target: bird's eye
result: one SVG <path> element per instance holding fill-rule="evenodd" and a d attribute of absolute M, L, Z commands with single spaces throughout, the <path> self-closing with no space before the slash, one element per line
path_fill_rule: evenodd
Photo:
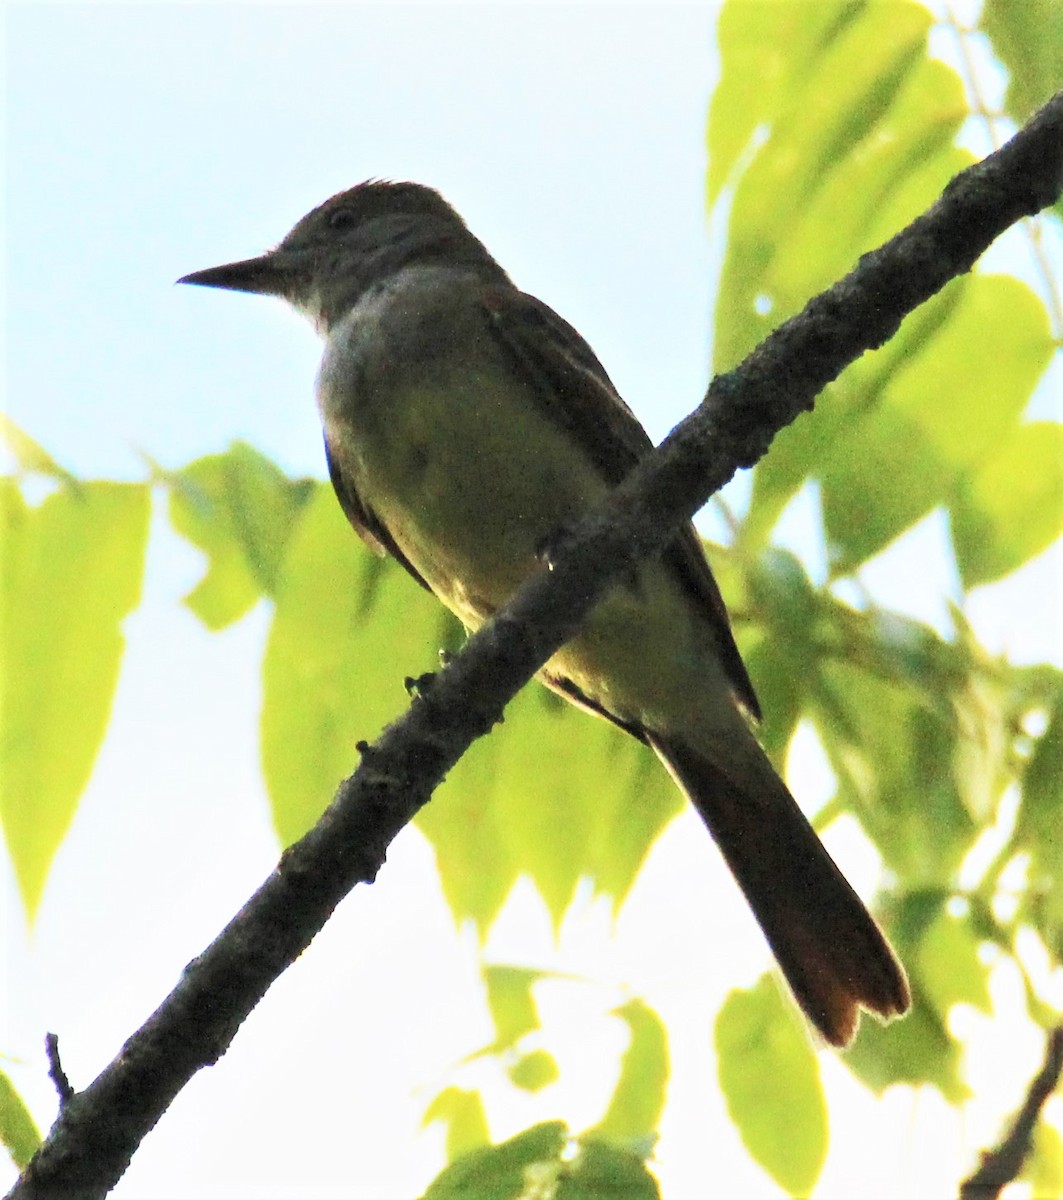
<path fill-rule="evenodd" d="M 347 208 L 338 208 L 328 215 L 328 225 L 331 230 L 343 230 L 352 227 L 356 222 L 356 216 L 354 212 Z"/>

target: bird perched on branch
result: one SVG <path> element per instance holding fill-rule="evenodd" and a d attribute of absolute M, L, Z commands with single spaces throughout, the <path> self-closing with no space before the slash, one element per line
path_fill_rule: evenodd
<path fill-rule="evenodd" d="M 581 335 L 545 304 L 518 289 L 449 204 L 437 192 L 416 184 L 369 181 L 333 197 L 301 219 L 275 250 L 251 259 L 193 273 L 180 282 L 282 297 L 311 319 L 326 343 L 317 388 L 330 477 L 349 523 L 374 551 L 391 554 L 471 630 L 488 620 L 543 563 L 551 544 L 624 478 L 653 445 Z M 698 811 L 738 881 L 800 1006 L 823 1037 L 839 1047 L 852 1041 L 862 1007 L 887 1020 L 910 1006 L 906 976 L 869 913 L 828 854 L 750 730 L 747 717 L 760 715 L 757 700 L 733 638 L 723 602 L 692 524 L 686 526 L 661 557 L 643 563 L 598 604 L 577 636 L 560 649 L 539 673 L 541 681 L 576 705 L 602 715 L 653 749 Z"/>

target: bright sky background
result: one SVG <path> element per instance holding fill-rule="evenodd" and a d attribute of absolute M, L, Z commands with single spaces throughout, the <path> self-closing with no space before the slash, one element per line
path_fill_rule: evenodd
<path fill-rule="evenodd" d="M 7 11 L 7 411 L 63 464 L 82 476 L 144 478 L 142 452 L 174 468 L 244 437 L 293 473 L 325 473 L 311 386 L 320 349 L 312 330 L 274 301 L 171 287 L 178 275 L 262 251 L 326 196 L 370 176 L 413 179 L 440 188 L 521 286 L 547 300 L 583 332 L 656 441 L 701 397 L 707 378 L 713 262 L 703 209 L 704 125 L 715 65 L 711 6 L 159 5 L 8 6 Z M 144 604 L 127 624 L 128 648 L 111 732 L 30 936 L 7 867 L 0 888 L 7 983 L 0 1006 L 0 1053 L 45 1127 L 55 1110 L 41 1049 L 45 1030 L 58 1032 L 65 1067 L 77 1087 L 91 1081 L 272 866 L 276 857 L 257 760 L 258 663 L 269 614 L 262 606 L 230 632 L 210 637 L 177 603 L 200 573 L 201 560 L 156 514 Z M 439 1130 L 415 1134 L 421 1111 L 453 1063 L 489 1037 L 471 946 L 452 930 L 424 839 L 409 830 L 398 839 L 377 884 L 353 896 L 240 1032 L 227 1058 L 192 1082 L 142 1148 L 115 1195 L 133 1198 L 412 1197 L 442 1165 Z M 542 1007 L 563 1047 L 563 1087 L 540 1104 L 518 1098 L 489 1111 L 500 1139 L 543 1117 L 565 1116 L 578 1131 L 600 1116 L 622 1030 L 594 1016 L 631 994 L 643 995 L 675 1024 L 672 1099 L 658 1152 L 668 1200 L 700 1198 L 710 1137 L 713 1180 L 731 1197 L 773 1195 L 773 1185 L 748 1159 L 722 1109 L 711 1053 L 711 1016 L 727 988 L 756 979 L 767 958 L 751 919 L 692 815 L 665 834 L 607 946 L 598 908 L 575 917 L 555 950 L 540 906 L 526 895 L 508 908 L 491 945 L 506 955 L 614 982 Z M 983 1100 L 958 1121 L 933 1095 L 894 1094 L 879 1106 L 825 1053 L 835 1144 L 818 1195 L 949 1195 L 1036 1068 L 1041 1043 L 1028 1027 L 982 1023 L 1000 1050 L 971 1082 Z M 1026 658 L 1060 658 L 1058 559 L 1036 565 L 972 607 L 987 638 Z M 884 600 L 938 621 L 955 584 L 934 522 L 869 573 Z M 857 887 L 873 887 L 874 863 L 846 861 Z M 828 786 L 807 766 L 800 791 L 814 802 Z M 1017 980 L 994 981 L 1002 1006 L 1015 1002 Z M 799 511 L 786 528 L 798 540 L 805 525 Z"/>

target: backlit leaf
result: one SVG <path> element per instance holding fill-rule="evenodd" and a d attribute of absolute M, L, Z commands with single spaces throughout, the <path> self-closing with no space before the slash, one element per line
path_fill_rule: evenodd
<path fill-rule="evenodd" d="M 221 629 L 244 615 L 262 595 L 273 595 L 278 565 L 299 510 L 316 487 L 310 480 L 289 480 L 274 463 L 245 443 L 237 442 L 225 453 L 202 458 L 170 476 L 170 519 L 176 530 L 208 554 L 208 571 L 184 601 L 211 630 Z"/>
<path fill-rule="evenodd" d="M 488 1004 L 496 1032 L 496 1044 L 501 1047 L 511 1046 L 527 1033 L 539 1028 L 539 1018 L 532 991 L 533 985 L 542 978 L 542 972 L 531 969 L 504 965 L 485 965 L 482 971 L 487 993 Z"/>
<path fill-rule="evenodd" d="M 930 341 L 892 373 L 875 404 L 852 423 L 817 470 L 822 483 L 823 513 L 837 572 L 851 571 L 936 507 L 948 503 L 963 475 L 988 463 L 1015 430 L 1052 349 L 1043 305 L 1025 285 L 1008 277 L 975 275 L 967 281 L 962 298 Z"/>
<path fill-rule="evenodd" d="M 839 795 L 856 814 L 889 865 L 913 886 L 939 884 L 950 879 L 978 832 L 955 770 L 959 732 L 955 716 L 925 703 L 919 692 L 854 663 L 825 662 L 813 684 L 813 710 L 817 731 L 838 780 Z"/>
<path fill-rule="evenodd" d="M 263 764 L 277 833 L 286 845 L 310 828 L 357 760 L 356 742 L 373 739 L 409 702 L 402 680 L 438 666 L 437 650 L 443 646 L 442 609 L 399 568 L 374 557 L 351 532 L 329 487 L 320 485 L 297 517 L 277 573 L 274 616 L 265 653 L 262 734 Z"/>
<path fill-rule="evenodd" d="M 92 481 L 56 491 L 35 508 L 27 505 L 12 480 L 0 480 L 0 541 L 4 563 L 0 578 L 0 649 L 3 655 L 0 709 L 0 816 L 24 904 L 31 916 L 37 908 L 52 859 L 71 822 L 105 735 L 124 647 L 121 623 L 139 602 L 151 500 L 146 486 Z"/>
<path fill-rule="evenodd" d="M 978 958 L 979 939 L 966 919 L 951 915 L 943 909 L 921 939 L 918 949 L 917 967 L 920 983 L 927 1001 L 933 1008 L 942 1022 L 946 1024 L 952 1004 L 967 1003 L 986 1013 L 992 1011 L 988 985 L 988 969 Z"/>
<path fill-rule="evenodd" d="M 925 46 L 930 14 L 920 5 L 901 2 L 889 4 L 738 5 L 734 8 L 790 10 L 783 14 L 761 13 L 734 18 L 740 22 L 767 22 L 787 36 L 725 58 L 719 93 L 728 112 L 748 85 L 734 76 L 751 70 L 751 56 L 776 83 L 771 101 L 753 101 L 752 108 L 765 134 L 735 188 L 716 314 L 714 369 L 728 369 L 817 289 L 810 285 L 797 296 L 780 294 L 773 277 L 779 253 L 794 254 L 794 226 L 813 208 L 849 155 L 874 146 L 881 122 L 888 135 L 891 107 L 898 103 L 905 115 L 901 133 L 906 140 L 912 136 L 911 106 L 901 101 L 911 73 L 925 71 Z M 814 271 L 823 243 L 805 244 L 804 254 L 809 270 Z M 938 98 L 931 90 L 925 103 L 930 112 L 937 111 Z M 723 155 L 719 170 L 729 169 L 734 147 Z M 710 196 L 716 198 L 719 180 L 710 175 Z M 717 119 L 710 114 L 710 153 Z M 851 261 L 868 246 L 855 245 Z M 781 51 L 786 65 L 771 62 Z M 738 129 L 744 130 L 752 118 L 743 118 Z M 901 159 L 914 157 L 902 147 Z"/>
<path fill-rule="evenodd" d="M 1029 853 L 1028 883 L 1021 901 L 1025 918 L 1040 934 L 1057 958 L 1063 957 L 1063 842 L 1060 836 L 1060 815 L 1063 810 L 1063 686 L 1058 686 L 1049 711 L 1046 729 L 1036 741 L 1023 777 L 1021 801 L 1015 827 L 1014 840 L 1016 848 Z"/>
<path fill-rule="evenodd" d="M 446 1149 L 448 1161 L 453 1161 L 463 1155 L 488 1144 L 490 1140 L 483 1100 L 479 1092 L 467 1090 L 452 1086 L 445 1089 L 436 1096 L 426 1110 L 422 1120 L 422 1126 L 427 1126 L 436 1121 L 443 1122 L 447 1126 Z"/>
<path fill-rule="evenodd" d="M 452 1163 L 432 1182 L 422 1200 L 530 1200 L 550 1194 L 561 1168 L 561 1154 L 569 1137 L 564 1122 L 554 1121 L 534 1126 L 502 1144 L 474 1150 Z"/>
<path fill-rule="evenodd" d="M 656 1181 L 647 1169 L 642 1156 L 611 1144 L 597 1141 L 590 1137 L 581 1137 L 574 1158 L 563 1163 L 557 1182 L 557 1189 L 551 1200 L 660 1200 L 660 1193 Z M 530 1195 L 527 1200 L 539 1200 Z"/>
<path fill-rule="evenodd" d="M 593 1133 L 615 1144 L 653 1144 L 664 1105 L 666 1088 L 670 1072 L 667 1032 L 658 1014 L 641 1000 L 632 1000 L 614 1012 L 624 1020 L 630 1030 L 630 1041 L 622 1059 L 621 1074 L 606 1113 Z"/>
<path fill-rule="evenodd" d="M 40 1143 L 41 1137 L 31 1114 L 6 1073 L 0 1070 L 0 1142 L 8 1151 L 16 1167 L 21 1170 L 26 1167 Z"/>
<path fill-rule="evenodd" d="M 948 1033 L 945 1011 L 960 991 L 977 1002 L 985 998 L 974 973 L 969 939 L 961 934 L 953 947 L 964 961 L 965 983 L 958 989 L 936 974 L 931 976 L 929 992 L 924 986 L 922 971 L 936 937 L 941 938 L 941 920 L 951 920 L 945 914 L 946 889 L 913 890 L 891 906 L 888 930 L 891 942 L 908 971 L 913 1005 L 903 1019 L 884 1025 L 868 1017 L 862 1020 L 856 1040 L 845 1054 L 846 1065 L 877 1094 L 896 1083 L 929 1084 L 936 1087 L 950 1104 L 960 1104 L 971 1094 L 961 1075 L 961 1047 Z M 945 927 L 943 941 L 950 942 L 950 931 Z M 922 949 L 928 938 L 931 949 Z"/>
<path fill-rule="evenodd" d="M 1023 1165 L 1020 1178 L 1029 1182 L 1033 1196 L 1040 1200 L 1056 1200 L 1063 1195 L 1063 1139 L 1055 1127 L 1042 1120 L 1035 1127 L 1031 1153 Z"/>
<path fill-rule="evenodd" d="M 994 49 L 1009 73 L 1005 105 L 1009 114 L 1020 124 L 1057 91 L 1063 78 L 1063 8 L 1057 0 L 984 0 L 979 24 L 992 41 Z"/>
<path fill-rule="evenodd" d="M 797 1012 L 783 998 L 773 977 L 765 975 L 753 988 L 732 990 L 718 1013 L 714 1032 L 719 1078 L 730 1115 L 752 1157 L 786 1190 L 795 1195 L 809 1195 L 823 1166 L 828 1144 L 827 1112 L 817 1060 Z"/>
<path fill-rule="evenodd" d="M 961 576 L 965 589 L 1003 577 L 1049 546 L 1063 532 L 1063 425 L 1044 421 L 1017 426 L 976 471 L 961 478 L 950 506 L 952 536 Z"/>
<path fill-rule="evenodd" d="M 555 1082 L 559 1077 L 559 1069 L 555 1059 L 548 1051 L 540 1049 L 522 1055 L 506 1067 L 506 1074 L 514 1085 L 526 1091 L 537 1092 Z"/>

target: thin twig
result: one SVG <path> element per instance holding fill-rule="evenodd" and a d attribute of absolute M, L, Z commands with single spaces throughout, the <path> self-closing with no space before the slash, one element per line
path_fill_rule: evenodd
<path fill-rule="evenodd" d="M 1038 1074 L 1030 1084 L 1025 1101 L 1008 1134 L 996 1148 L 982 1153 L 979 1168 L 961 1185 L 960 1200 L 995 1200 L 1006 1185 L 1016 1179 L 1031 1150 L 1037 1121 L 1044 1104 L 1058 1085 L 1063 1069 L 1063 1025 L 1050 1032 L 1047 1042 L 1044 1062 Z"/>
<path fill-rule="evenodd" d="M 46 1054 L 49 1065 L 49 1076 L 55 1087 L 58 1095 L 60 1112 L 74 1095 L 75 1091 L 62 1067 L 60 1059 L 57 1034 L 50 1032 L 45 1036 L 45 1044 Z"/>

